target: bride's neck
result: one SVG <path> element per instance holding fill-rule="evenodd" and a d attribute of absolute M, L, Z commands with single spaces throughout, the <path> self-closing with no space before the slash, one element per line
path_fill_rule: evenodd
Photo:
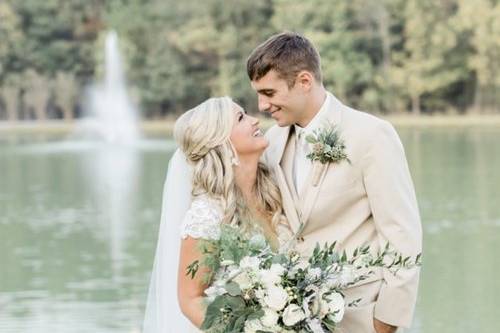
<path fill-rule="evenodd" d="M 259 158 L 257 157 L 250 156 L 248 157 L 240 157 L 239 161 L 239 165 L 234 167 L 235 182 L 247 202 L 251 202 L 254 196 L 254 190 L 256 182 L 257 177 L 257 173 Z"/>

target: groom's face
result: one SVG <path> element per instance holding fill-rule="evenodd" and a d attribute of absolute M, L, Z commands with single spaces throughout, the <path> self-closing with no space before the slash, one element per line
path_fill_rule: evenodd
<path fill-rule="evenodd" d="M 302 112 L 306 104 L 306 97 L 305 92 L 300 85 L 296 84 L 291 88 L 289 88 L 287 81 L 279 77 L 277 71 L 271 70 L 264 76 L 258 80 L 251 81 L 251 85 L 258 95 L 258 105 L 259 111 L 269 113 L 279 126 L 288 126 L 297 123 L 301 117 Z"/>

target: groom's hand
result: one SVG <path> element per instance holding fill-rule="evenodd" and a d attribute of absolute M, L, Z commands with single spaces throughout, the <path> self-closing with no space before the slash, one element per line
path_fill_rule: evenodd
<path fill-rule="evenodd" d="M 393 326 L 389 324 L 387 324 L 374 318 L 373 322 L 374 324 L 375 331 L 378 333 L 392 333 L 396 332 L 397 328 L 396 326 Z"/>

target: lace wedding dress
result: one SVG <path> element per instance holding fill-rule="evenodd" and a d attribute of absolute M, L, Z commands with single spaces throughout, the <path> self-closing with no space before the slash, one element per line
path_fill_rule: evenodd
<path fill-rule="evenodd" d="M 189 209 L 186 213 L 186 215 L 180 227 L 180 236 L 184 239 L 189 236 L 193 238 L 200 239 L 215 240 L 219 238 L 220 234 L 220 224 L 223 219 L 223 212 L 221 207 L 217 200 L 213 199 L 206 195 L 202 195 L 194 198 Z"/>
<path fill-rule="evenodd" d="M 177 281 L 180 241 L 188 236 L 199 239 L 217 240 L 220 236 L 220 225 L 223 220 L 223 210 L 219 201 L 206 195 L 191 198 L 191 170 L 182 153 L 178 150 L 171 159 L 164 188 L 162 214 L 158 242 L 147 302 L 143 329 L 143 333 L 194 333 L 200 331 L 190 323 L 180 310 L 177 299 Z M 279 245 L 285 243 L 293 236 L 288 226 L 279 224 L 277 232 Z"/>

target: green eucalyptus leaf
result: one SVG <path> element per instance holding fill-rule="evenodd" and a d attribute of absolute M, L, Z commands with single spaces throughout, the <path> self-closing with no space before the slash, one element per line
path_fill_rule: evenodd
<path fill-rule="evenodd" d="M 241 290 L 237 282 L 231 281 L 232 282 L 228 282 L 224 287 L 229 294 L 229 295 L 233 296 L 237 296 L 241 295 Z"/>

